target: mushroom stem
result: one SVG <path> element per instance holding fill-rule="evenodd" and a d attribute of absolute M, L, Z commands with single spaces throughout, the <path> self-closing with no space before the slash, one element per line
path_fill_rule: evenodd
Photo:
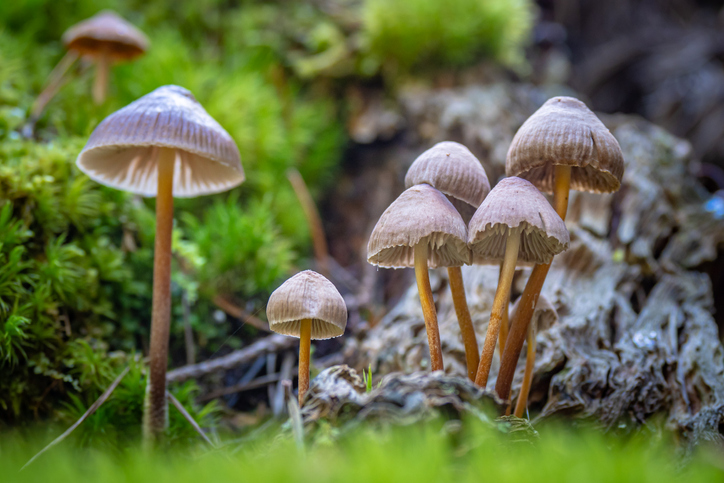
<path fill-rule="evenodd" d="M 502 360 L 503 351 L 505 347 L 506 342 L 509 329 L 509 313 L 508 309 L 510 304 L 510 291 L 508 294 L 508 298 L 505 302 L 504 307 L 499 334 L 499 343 L 498 341 L 499 356 Z M 501 261 L 500 267 L 499 280 L 502 278 L 503 264 Z"/>
<path fill-rule="evenodd" d="M 478 346 L 466 298 L 462 276 L 461 267 L 448 267 L 449 282 L 454 306 L 460 329 L 465 350 L 468 375 L 471 381 L 474 381 L 479 361 Z"/>
<path fill-rule="evenodd" d="M 527 402 L 532 382 L 533 372 L 536 354 L 536 335 L 535 324 L 529 324 L 527 343 L 528 343 L 527 350 L 525 371 L 519 396 L 516 405 L 514 413 L 516 417 L 522 418 L 527 406 Z"/>
<path fill-rule="evenodd" d="M 513 275 L 514 275 L 520 244 L 520 234 L 516 231 L 512 231 L 507 238 L 504 258 L 501 273 L 492 308 L 491 315 L 475 380 L 475 384 L 483 388 L 486 386 L 499 333 L 501 322 L 503 318 L 503 312 L 508 310 L 507 303 L 509 297 Z"/>
<path fill-rule="evenodd" d="M 149 375 L 144 412 L 144 438 L 147 442 L 155 439 L 164 431 L 167 420 L 166 377 L 171 307 L 171 260 L 173 213 L 173 184 L 175 157 L 175 149 L 159 148 L 158 171 L 158 186 L 156 204 L 156 230 L 154 260 L 151 334 L 149 359 Z"/>
<path fill-rule="evenodd" d="M 93 101 L 98 105 L 102 104 L 106 99 L 108 82 L 110 67 L 110 57 L 107 53 L 103 52 L 98 57 L 96 60 L 96 74 L 92 91 Z"/>
<path fill-rule="evenodd" d="M 79 56 L 76 51 L 68 51 L 53 70 L 50 75 L 46 86 L 36 99 L 32 106 L 29 118 L 33 124 L 39 119 L 46 106 L 59 90 L 66 78 L 66 74 L 68 70 L 75 62 Z"/>
<path fill-rule="evenodd" d="M 429 279 L 428 266 L 428 247 L 426 241 L 415 245 L 414 260 L 415 272 L 419 295 L 428 338 L 431 366 L 432 371 L 444 370 L 438 325 L 436 311 Z"/>
<path fill-rule="evenodd" d="M 305 319 L 301 320 L 300 335 L 299 362 L 298 367 L 298 391 L 299 405 L 301 408 L 304 397 L 309 387 L 309 378 L 310 356 L 311 339 L 312 319 Z"/>
<path fill-rule="evenodd" d="M 499 397 L 506 401 L 509 397 L 516 366 L 525 339 L 527 334 L 528 326 L 533 315 L 536 304 L 551 264 L 537 265 L 533 268 L 518 305 L 518 309 L 514 315 L 508 336 L 496 384 L 496 391 Z M 564 220 L 567 212 L 571 172 L 571 168 L 567 166 L 555 165 L 555 175 L 554 206 L 560 217 Z"/>

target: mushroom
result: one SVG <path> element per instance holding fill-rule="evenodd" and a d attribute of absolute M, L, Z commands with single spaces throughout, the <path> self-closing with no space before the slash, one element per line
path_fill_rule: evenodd
<path fill-rule="evenodd" d="M 475 382 L 480 388 L 486 386 L 504 312 L 508 310 L 508 304 L 512 280 L 517 262 L 538 263 L 549 263 L 555 255 L 567 249 L 569 244 L 569 235 L 563 221 L 535 186 L 523 179 L 511 176 L 502 180 L 495 186 L 476 212 L 469 225 L 469 244 L 474 262 L 481 262 L 493 260 L 503 260 L 503 266 L 495 296 Z"/>
<path fill-rule="evenodd" d="M 453 205 L 441 192 L 426 184 L 420 184 L 412 187 L 403 192 L 382 214 L 371 234 L 367 251 L 369 263 L 382 267 L 399 268 L 414 267 L 423 315 L 428 339 L 432 371 L 444 370 L 436 312 L 429 280 L 428 268 L 459 266 L 470 262 L 470 254 L 467 244 L 467 230 L 464 221 Z"/>
<path fill-rule="evenodd" d="M 94 101 L 98 104 L 104 103 L 106 96 L 110 66 L 115 62 L 131 60 L 143 54 L 148 48 L 149 42 L 146 36 L 139 30 L 114 12 L 109 10 L 105 10 L 71 27 L 62 35 L 62 40 L 69 51 L 92 58 L 96 64 L 96 75 L 92 93 Z"/>
<path fill-rule="evenodd" d="M 173 224 L 173 197 L 194 197 L 228 190 L 242 183 L 244 176 L 238 149 L 232 138 L 215 120 L 211 118 L 188 90 L 177 86 L 165 86 L 157 89 L 107 117 L 96 127 L 77 160 L 77 166 L 92 179 L 107 186 L 145 196 L 156 197 L 156 227 L 149 379 L 144 420 L 144 434 L 147 440 L 153 439 L 163 431 L 166 423 L 166 375 L 171 304 L 170 285 L 172 228 Z"/>
<path fill-rule="evenodd" d="M 298 374 L 298 395 L 300 408 L 302 406 L 304 398 L 309 386 L 310 349 L 311 339 L 328 339 L 343 335 L 347 321 L 347 309 L 343 298 L 333 284 L 323 276 L 311 270 L 306 270 L 295 275 L 286 281 L 270 295 L 266 311 L 271 330 L 281 334 L 300 338 Z"/>
<path fill-rule="evenodd" d="M 423 153 L 412 163 L 405 177 L 405 188 L 421 184 L 428 184 L 445 194 L 467 223 L 490 191 L 489 181 L 481 163 L 464 145 L 446 140 L 437 144 Z M 465 349 L 468 375 L 474 381 L 479 361 L 478 346 L 465 295 L 461 268 L 457 266 L 449 266 L 448 272 L 451 294 Z"/>
<path fill-rule="evenodd" d="M 537 332 L 548 329 L 558 321 L 558 315 L 555 309 L 545 296 L 541 295 L 538 299 L 528 330 L 526 363 L 524 375 L 519 396 L 516 405 L 514 413 L 515 417 L 522 417 L 526 409 L 528 397 L 530 391 L 536 354 L 537 336 Z M 517 312 L 519 299 L 512 309 L 513 313 Z"/>
<path fill-rule="evenodd" d="M 598 118 L 579 100 L 569 97 L 556 97 L 550 99 L 523 124 L 516 134 L 509 149 L 506 161 L 506 173 L 510 176 L 517 176 L 527 179 L 544 192 L 553 192 L 556 212 L 565 220 L 570 189 L 599 193 L 610 193 L 619 189 L 624 169 L 623 155 L 618 142 Z M 541 264 L 534 267 L 522 295 L 521 307 L 511 325 L 496 385 L 496 391 L 501 398 L 508 399 L 516 364 L 526 337 L 529 321 L 551 264 Z"/>

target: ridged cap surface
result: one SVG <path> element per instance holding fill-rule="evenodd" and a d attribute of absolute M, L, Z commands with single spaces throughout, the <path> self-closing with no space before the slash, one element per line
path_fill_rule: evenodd
<path fill-rule="evenodd" d="M 571 165 L 571 189 L 599 193 L 610 193 L 619 189 L 624 169 L 623 155 L 618 142 L 605 126 L 583 102 L 571 97 L 556 97 L 550 99 L 523 124 L 514 137 L 508 152 L 506 162 L 506 172 L 508 176 L 517 176 L 529 180 L 541 190 L 549 193 L 553 191 L 553 174 L 555 165 Z"/>
<path fill-rule="evenodd" d="M 238 149 L 231 137 L 203 108 L 189 91 L 177 86 L 162 86 L 107 117 L 96 127 L 77 160 L 78 167 L 95 181 L 119 189 L 146 196 L 155 196 L 157 191 L 157 164 L 159 147 L 176 149 L 173 192 L 175 197 L 192 197 L 226 191 L 242 183 L 245 178 Z"/>
<path fill-rule="evenodd" d="M 327 339 L 341 336 L 344 332 L 347 321 L 347 309 L 343 298 L 334 285 L 322 275 L 310 270 L 306 270 L 295 275 L 286 281 L 270 295 L 266 311 L 267 317 L 271 331 L 286 335 L 296 337 L 300 336 L 301 321 L 305 319 L 312 319 L 311 339 Z"/>
<path fill-rule="evenodd" d="M 564 222 L 537 188 L 527 180 L 515 177 L 503 179 L 496 185 L 476 212 L 469 225 L 469 244 L 475 264 L 484 263 L 494 260 L 503 260 L 508 236 L 522 236 L 518 256 L 518 261 L 534 263 L 549 263 L 553 256 L 567 249 L 569 245 L 569 235 Z"/>
<path fill-rule="evenodd" d="M 374 265 L 393 268 L 414 267 L 414 247 L 419 243 L 428 243 L 428 266 L 432 268 L 454 266 L 461 266 L 470 262 L 470 254 L 467 244 L 467 230 L 463 219 L 444 194 L 427 184 L 420 184 L 412 187 L 403 192 L 383 213 L 372 232 L 368 245 L 368 262 Z"/>
<path fill-rule="evenodd" d="M 538 298 L 531 321 L 532 324 L 536 324 L 536 331 L 541 331 L 549 329 L 552 326 L 559 320 L 559 317 L 556 310 L 547 298 L 541 294 Z M 522 297 L 519 297 L 516 301 L 511 310 L 511 314 L 515 315 Z M 514 315 L 510 317 L 514 319 Z"/>
<path fill-rule="evenodd" d="M 484 169 L 479 160 L 463 145 L 456 142 L 446 141 L 437 144 L 420 155 L 409 168 L 405 178 L 405 188 L 425 183 L 430 185 L 448 196 L 464 202 L 477 209 L 490 191 L 490 185 Z"/>
<path fill-rule="evenodd" d="M 104 51 L 117 60 L 126 60 L 134 58 L 144 53 L 149 48 L 149 42 L 146 36 L 134 26 L 112 11 L 105 10 L 69 28 L 62 36 L 62 41 L 69 50 L 74 50 L 83 55 L 96 55 Z"/>

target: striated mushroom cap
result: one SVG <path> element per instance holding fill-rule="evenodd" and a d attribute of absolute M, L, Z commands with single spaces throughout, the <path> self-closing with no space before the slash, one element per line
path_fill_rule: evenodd
<path fill-rule="evenodd" d="M 610 193 L 619 189 L 624 170 L 623 155 L 618 142 L 605 126 L 583 102 L 571 97 L 556 97 L 550 99 L 527 120 L 516 133 L 508 152 L 506 162 L 506 174 L 527 179 L 542 191 L 553 192 L 553 174 L 555 165 L 571 165 L 571 189 L 596 193 Z"/>
<path fill-rule="evenodd" d="M 546 297 L 541 294 L 538 298 L 531 321 L 536 332 L 546 330 L 553 326 L 558 321 L 559 317 L 557 311 Z M 522 298 L 520 296 L 511 309 L 511 319 L 515 318 L 515 314 Z"/>
<path fill-rule="evenodd" d="M 485 171 L 479 160 L 472 154 L 468 148 L 457 142 L 445 141 L 437 144 L 420 155 L 409 168 L 405 178 L 405 188 L 425 183 L 430 185 L 445 194 L 464 217 L 467 212 L 471 215 L 480 205 L 490 191 L 490 185 Z"/>
<path fill-rule="evenodd" d="M 368 262 L 374 265 L 393 268 L 414 267 L 414 247 L 420 243 L 428 243 L 428 266 L 432 268 L 454 266 L 461 266 L 470 262 L 470 253 L 466 243 L 467 233 L 465 222 L 444 194 L 427 184 L 420 184 L 412 187 L 403 192 L 383 213 L 373 230 L 368 245 Z"/>
<path fill-rule="evenodd" d="M 534 263 L 549 263 L 553 256 L 567 249 L 569 245 L 569 234 L 563 221 L 536 187 L 528 181 L 517 177 L 509 177 L 502 180 L 496 185 L 476 212 L 469 225 L 469 244 L 473 258 L 473 263 L 480 264 L 504 259 L 507 236 L 522 236 L 518 256 L 518 261 Z"/>
<path fill-rule="evenodd" d="M 271 330 L 281 334 L 296 337 L 300 336 L 301 321 L 305 319 L 312 319 L 311 339 L 327 339 L 341 336 L 344 332 L 347 321 L 347 309 L 344 300 L 334 285 L 322 275 L 310 270 L 305 270 L 295 275 L 286 281 L 271 294 L 267 305 L 266 312 Z"/>
<path fill-rule="evenodd" d="M 245 178 L 238 149 L 231 137 L 203 108 L 189 91 L 181 87 L 171 85 L 160 87 L 107 117 L 96 127 L 77 160 L 78 167 L 91 178 L 100 183 L 115 188 L 146 196 L 155 196 L 157 191 L 157 164 L 159 148 L 171 148 L 176 150 L 173 191 L 174 197 L 192 197 L 226 191 L 242 183 Z"/>
<path fill-rule="evenodd" d="M 143 54 L 149 48 L 149 42 L 146 36 L 134 26 L 112 11 L 104 10 L 92 17 L 78 23 L 67 30 L 62 36 L 62 40 L 68 50 L 74 50 L 81 54 L 94 56 L 104 52 L 111 56 L 115 60 L 130 60 Z"/>

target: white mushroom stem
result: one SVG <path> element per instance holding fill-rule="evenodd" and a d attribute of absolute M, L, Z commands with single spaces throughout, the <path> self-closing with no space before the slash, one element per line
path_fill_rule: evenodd
<path fill-rule="evenodd" d="M 95 104 L 99 105 L 105 102 L 108 87 L 110 66 L 111 60 L 110 55 L 104 51 L 96 58 L 96 74 L 93 86 L 92 93 Z"/>
<path fill-rule="evenodd" d="M 529 324 L 527 343 L 528 345 L 527 350 L 525 371 L 519 396 L 516 405 L 514 413 L 516 417 L 522 418 L 527 408 L 527 402 L 532 382 L 533 372 L 536 354 L 536 324 Z"/>
<path fill-rule="evenodd" d="M 301 320 L 300 335 L 299 362 L 298 367 L 298 390 L 299 406 L 301 407 L 306 393 L 309 387 L 309 376 L 311 340 L 312 319 L 305 319 Z"/>
<path fill-rule="evenodd" d="M 165 148 L 159 148 L 158 169 L 158 186 L 156 204 L 156 230 L 154 260 L 152 313 L 149 368 L 149 377 L 144 412 L 144 438 L 148 441 L 156 439 L 165 429 L 167 422 L 166 381 L 171 307 L 171 270 L 173 211 L 173 182 L 176 150 Z"/>
<path fill-rule="evenodd" d="M 448 267 L 449 282 L 455 310 L 458 321 L 465 350 L 468 376 L 474 382 L 479 362 L 479 349 L 466 298 L 463 281 L 461 267 Z"/>
<path fill-rule="evenodd" d="M 428 338 L 431 366 L 432 371 L 444 370 L 437 317 L 436 311 L 429 279 L 428 266 L 428 247 L 426 241 L 415 245 L 414 259 L 416 279 Z"/>
<path fill-rule="evenodd" d="M 475 381 L 476 385 L 485 388 L 488 378 L 504 312 L 508 310 L 508 303 L 512 281 L 518 257 L 521 236 L 518 230 L 510 230 L 507 240 L 503 264 L 495 296 L 478 369 Z"/>
<path fill-rule="evenodd" d="M 513 319 L 503 355 L 495 389 L 499 397 L 506 401 L 509 397 L 516 366 L 528 330 L 528 326 L 531 320 L 543 285 L 551 264 L 535 265 L 532 271 L 524 290 L 515 315 Z M 554 175 L 555 180 L 554 199 L 554 206 L 559 216 L 564 220 L 567 212 L 571 173 L 571 166 L 556 165 Z"/>

